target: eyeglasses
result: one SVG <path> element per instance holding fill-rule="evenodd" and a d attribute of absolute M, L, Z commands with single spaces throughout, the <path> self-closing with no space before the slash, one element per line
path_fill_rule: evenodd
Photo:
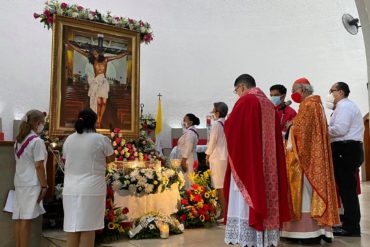
<path fill-rule="evenodd" d="M 240 85 L 239 85 L 234 89 L 233 93 L 236 94 L 237 94 L 237 90 L 239 89 Z"/>
<path fill-rule="evenodd" d="M 292 93 L 294 93 L 298 90 L 302 88 L 300 85 L 299 87 L 298 87 L 294 89 L 292 89 Z"/>
<path fill-rule="evenodd" d="M 330 89 L 329 92 L 330 95 L 332 92 L 339 91 L 338 89 Z"/>

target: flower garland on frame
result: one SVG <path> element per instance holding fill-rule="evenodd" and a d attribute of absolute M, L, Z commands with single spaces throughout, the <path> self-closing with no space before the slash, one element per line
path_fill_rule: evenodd
<path fill-rule="evenodd" d="M 68 4 L 64 2 L 60 3 L 56 0 L 46 1 L 45 5 L 44 10 L 41 14 L 35 13 L 33 15 L 35 19 L 40 18 L 40 22 L 44 24 L 48 29 L 52 28 L 54 20 L 53 15 L 55 14 L 78 19 L 82 19 L 112 25 L 126 29 L 139 32 L 140 34 L 141 41 L 148 45 L 153 39 L 153 33 L 150 24 L 146 22 L 140 20 L 138 21 L 130 18 L 126 18 L 114 16 L 108 11 L 105 15 L 96 10 L 94 11 L 79 5 L 75 4 Z"/>

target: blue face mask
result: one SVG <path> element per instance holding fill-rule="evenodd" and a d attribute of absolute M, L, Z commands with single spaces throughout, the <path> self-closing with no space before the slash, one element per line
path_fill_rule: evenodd
<path fill-rule="evenodd" d="M 271 100 L 274 105 L 277 106 L 281 104 L 281 100 L 280 97 L 282 96 L 271 96 Z"/>

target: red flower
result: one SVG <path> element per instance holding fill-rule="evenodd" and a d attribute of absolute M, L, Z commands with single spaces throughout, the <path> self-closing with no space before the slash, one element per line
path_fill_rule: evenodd
<path fill-rule="evenodd" d="M 107 218 L 109 221 L 113 221 L 115 217 L 114 210 L 112 210 L 108 213 Z"/>
<path fill-rule="evenodd" d="M 180 221 L 184 222 L 185 220 L 186 222 L 187 216 L 184 214 L 179 217 Z"/>
<path fill-rule="evenodd" d="M 207 222 L 210 218 L 209 214 L 205 214 L 205 220 L 207 220 Z"/>
<path fill-rule="evenodd" d="M 124 228 L 131 228 L 132 226 L 132 222 L 121 222 L 120 225 Z"/>
<path fill-rule="evenodd" d="M 194 198 L 195 203 L 196 202 L 200 202 L 202 199 L 200 194 L 197 194 Z"/>
<path fill-rule="evenodd" d="M 153 38 L 151 34 L 148 34 L 144 35 L 144 42 L 147 43 L 148 43 L 153 40 Z"/>
<path fill-rule="evenodd" d="M 128 22 L 131 24 L 135 23 L 134 22 L 134 20 L 129 18 L 128 17 Z"/>
<path fill-rule="evenodd" d="M 129 211 L 127 207 L 126 207 L 122 209 L 122 214 L 127 214 Z"/>
<path fill-rule="evenodd" d="M 84 8 L 81 6 L 77 6 L 78 11 L 82 11 Z"/>
<path fill-rule="evenodd" d="M 119 156 L 117 159 L 117 161 L 123 161 L 123 156 Z"/>
<path fill-rule="evenodd" d="M 121 138 L 116 138 L 115 141 L 117 144 L 118 145 L 120 145 L 121 141 Z"/>
<path fill-rule="evenodd" d="M 113 132 L 116 134 L 117 134 L 121 131 L 120 130 L 119 128 L 115 128 Z"/>
<path fill-rule="evenodd" d="M 120 152 L 122 151 L 122 147 L 117 147 L 117 151 Z"/>
<path fill-rule="evenodd" d="M 107 197 L 109 198 L 113 198 L 114 194 L 114 192 L 112 188 L 108 186 L 107 187 Z"/>
<path fill-rule="evenodd" d="M 193 184 L 192 187 L 195 191 L 196 190 L 198 189 L 198 185 L 197 184 Z"/>
<path fill-rule="evenodd" d="M 54 23 L 53 22 L 53 17 L 51 16 L 50 15 L 47 19 L 47 23 L 50 24 Z"/>
<path fill-rule="evenodd" d="M 45 10 L 44 13 L 45 16 L 48 17 L 49 17 L 51 13 L 50 12 L 49 10 Z"/>
<path fill-rule="evenodd" d="M 182 205 L 187 205 L 188 204 L 188 200 L 186 199 L 182 199 L 181 202 Z"/>
<path fill-rule="evenodd" d="M 131 156 L 127 159 L 130 160 L 135 160 L 135 157 L 133 156 Z"/>
<path fill-rule="evenodd" d="M 40 17 L 40 15 L 36 13 L 35 13 L 34 12 L 33 17 L 36 19 Z"/>
<path fill-rule="evenodd" d="M 68 7 L 68 4 L 63 2 L 63 4 L 62 2 L 60 6 L 63 10 L 64 9 Z"/>

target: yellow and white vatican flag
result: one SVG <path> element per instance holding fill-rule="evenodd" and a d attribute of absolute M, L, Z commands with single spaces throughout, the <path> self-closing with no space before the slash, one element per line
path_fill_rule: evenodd
<path fill-rule="evenodd" d="M 161 98 L 162 94 L 159 94 L 158 97 L 158 107 L 156 120 L 155 135 L 156 140 L 155 143 L 156 150 L 160 153 L 161 157 L 163 155 L 162 152 L 161 138 L 162 126 L 162 115 Z"/>

